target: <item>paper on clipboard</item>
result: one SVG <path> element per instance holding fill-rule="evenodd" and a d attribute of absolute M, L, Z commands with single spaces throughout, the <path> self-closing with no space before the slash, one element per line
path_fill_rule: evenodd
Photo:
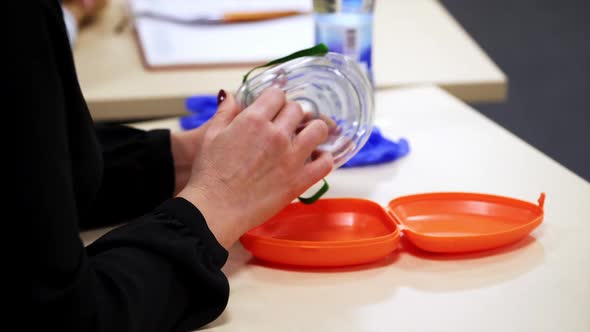
<path fill-rule="evenodd" d="M 128 0 L 130 13 L 134 26 L 138 44 L 146 67 L 153 69 L 175 67 L 241 65 L 263 63 L 301 49 L 313 46 L 314 40 L 313 19 L 311 15 L 300 15 L 255 22 L 223 24 L 180 24 L 169 21 L 146 17 L 141 14 L 147 11 L 186 20 L 195 17 L 214 16 L 227 11 L 297 10 L 311 13 L 311 0 L 218 0 L 213 3 L 209 1 L 181 0 Z"/>

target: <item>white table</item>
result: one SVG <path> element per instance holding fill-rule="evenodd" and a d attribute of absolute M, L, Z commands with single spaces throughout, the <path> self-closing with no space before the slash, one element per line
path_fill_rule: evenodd
<path fill-rule="evenodd" d="M 465 101 L 502 101 L 506 98 L 507 80 L 505 75 L 460 26 L 437 0 L 377 0 L 374 31 L 374 68 L 376 84 L 380 89 L 430 83 L 438 85 Z M 184 101 L 188 96 L 199 94 L 215 94 L 222 88 L 231 91 L 237 90 L 242 77 L 250 67 L 243 67 L 156 71 L 144 70 L 131 28 L 120 34 L 114 34 L 114 29 L 124 13 L 122 6 L 125 0 L 111 0 L 103 15 L 92 25 L 82 30 L 74 50 L 75 61 L 81 86 L 93 117 L 97 120 L 110 120 L 133 119 L 179 115 L 185 112 Z M 224 46 L 221 40 L 219 45 L 207 45 L 211 49 Z"/>
<path fill-rule="evenodd" d="M 509 196 L 535 202 L 541 192 L 547 193 L 544 223 L 521 242 L 493 251 L 459 255 L 433 255 L 420 252 L 407 245 L 383 261 L 367 266 L 329 270 L 283 270 L 266 267 L 255 260 L 238 244 L 233 248 L 224 270 L 230 280 L 231 292 L 228 307 L 221 317 L 206 329 L 213 331 L 540 331 L 590 331 L 590 184 L 448 94 L 433 86 L 378 93 L 376 123 L 386 135 L 394 139 L 403 136 L 409 140 L 412 151 L 405 158 L 386 165 L 363 168 L 335 170 L 328 178 L 331 188 L 326 197 L 352 197 L 367 198 L 384 205 L 391 199 L 402 195 L 438 191 L 471 191 Z M 165 126 L 177 128 L 176 121 L 140 124 L 144 128 Z M 82 234 L 87 243 L 97 236 L 97 232 Z"/>

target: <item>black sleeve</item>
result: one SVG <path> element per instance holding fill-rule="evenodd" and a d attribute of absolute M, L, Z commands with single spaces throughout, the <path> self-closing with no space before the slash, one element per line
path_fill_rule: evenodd
<path fill-rule="evenodd" d="M 58 230 L 32 223 L 39 231 L 47 230 L 54 235 L 38 237 L 37 259 L 41 268 L 33 277 L 33 303 L 39 312 L 35 317 L 38 327 L 53 331 L 186 331 L 196 329 L 212 321 L 221 314 L 226 305 L 229 294 L 228 281 L 220 270 L 227 258 L 227 252 L 217 243 L 197 209 L 191 203 L 179 198 L 174 198 L 165 202 L 152 212 L 107 234 L 84 249 L 76 233 L 64 227 Z M 47 216 L 42 219 L 37 215 L 43 223 L 56 223 L 56 216 Z"/>
<path fill-rule="evenodd" d="M 153 208 L 166 199 L 172 196 L 174 189 L 174 166 L 171 151 L 170 134 L 169 130 L 157 130 L 145 131 L 121 125 L 97 124 L 96 131 L 104 164 L 101 185 L 92 207 L 92 212 L 81 223 L 81 228 L 96 227 L 119 222 L 139 216 Z"/>
<path fill-rule="evenodd" d="M 31 222 L 31 237 L 21 240 L 28 243 L 32 266 L 32 295 L 33 313 L 30 320 L 34 330 L 61 331 L 184 331 L 197 328 L 213 320 L 225 309 L 229 292 L 227 279 L 220 270 L 227 258 L 227 252 L 219 245 L 198 209 L 187 201 L 179 198 L 170 198 L 150 212 L 107 234 L 85 249 L 79 237 L 79 223 L 99 182 L 100 174 L 97 170 L 96 143 L 87 111 L 77 106 L 74 80 L 67 78 L 75 75 L 68 43 L 57 1 L 42 0 L 23 11 L 7 11 L 4 16 L 20 12 L 27 15 L 28 29 L 31 33 L 20 38 L 33 47 L 33 51 L 15 46 L 10 53 L 15 56 L 3 79 L 10 83 L 9 99 L 14 98 L 20 106 L 15 122 L 23 128 L 13 143 L 18 146 L 9 163 L 8 191 L 15 200 L 18 221 Z"/>

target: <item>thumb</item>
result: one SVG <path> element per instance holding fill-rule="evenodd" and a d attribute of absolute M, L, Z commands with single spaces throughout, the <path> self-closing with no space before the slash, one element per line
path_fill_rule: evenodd
<path fill-rule="evenodd" d="M 218 94 L 218 109 L 216 113 L 213 118 L 213 122 L 223 127 L 225 127 L 231 123 L 236 116 L 240 113 L 241 109 L 237 102 L 235 98 L 231 93 L 227 93 L 223 90 L 220 90 Z"/>

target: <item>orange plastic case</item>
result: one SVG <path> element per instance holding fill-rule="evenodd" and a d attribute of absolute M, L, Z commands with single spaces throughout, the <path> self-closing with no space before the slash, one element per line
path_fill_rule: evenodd
<path fill-rule="evenodd" d="M 385 257 L 398 248 L 401 233 L 417 247 L 430 252 L 457 253 L 483 250 L 499 247 L 520 240 L 526 236 L 542 222 L 545 193 L 541 194 L 537 205 L 528 202 L 506 197 L 473 193 L 432 193 L 406 196 L 392 200 L 385 208 L 372 201 L 361 199 L 322 199 L 310 205 L 294 202 L 265 223 L 243 235 L 240 240 L 244 247 L 259 259 L 280 264 L 323 267 L 352 265 L 373 262 Z"/>

